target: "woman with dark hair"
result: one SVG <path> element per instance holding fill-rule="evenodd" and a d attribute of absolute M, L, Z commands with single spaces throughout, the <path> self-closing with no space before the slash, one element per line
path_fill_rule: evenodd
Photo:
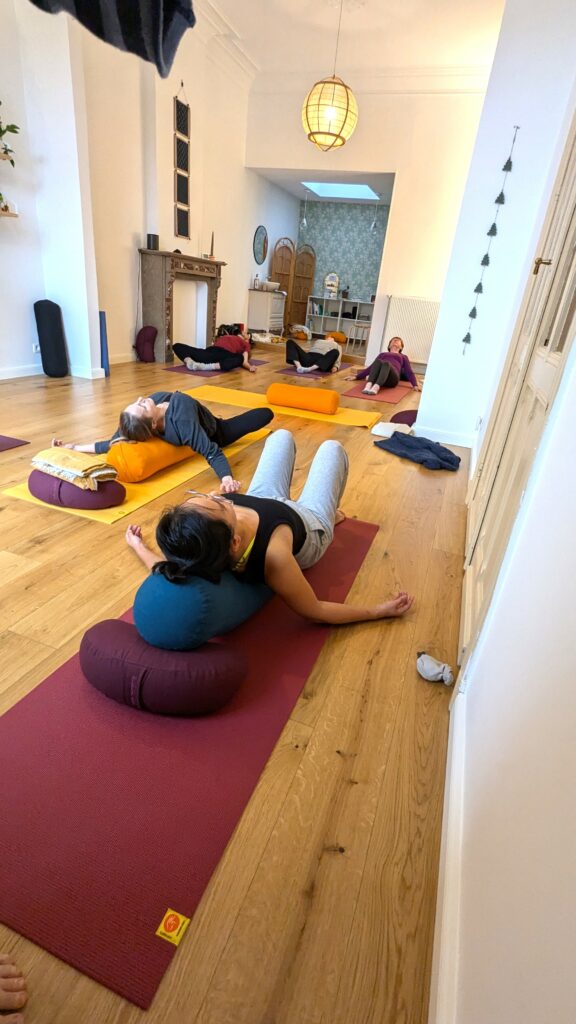
<path fill-rule="evenodd" d="M 165 511 L 157 526 L 156 539 L 163 556 L 163 561 L 144 543 L 140 526 L 128 526 L 125 539 L 149 570 L 161 573 L 171 582 L 180 583 L 196 575 L 217 583 L 224 571 L 231 570 L 239 580 L 251 583 L 265 583 L 281 597 L 292 610 L 313 621 L 335 624 L 343 624 L 403 615 L 412 606 L 413 598 L 403 591 L 390 600 L 372 607 L 356 607 L 319 599 L 301 571 L 318 562 L 332 541 L 335 526 L 345 518 L 338 506 L 347 478 L 348 460 L 342 445 L 334 440 L 325 441 L 316 452 L 308 477 L 298 501 L 290 500 L 290 488 L 296 453 L 293 437 L 289 431 L 282 429 L 274 432 L 267 440 L 247 495 L 200 494 L 192 491 L 187 503 Z"/>
<path fill-rule="evenodd" d="M 390 339 L 387 352 L 380 353 L 371 365 L 351 376 L 345 380 L 361 380 L 367 377 L 368 381 L 363 393 L 377 395 L 381 388 L 391 388 L 396 387 L 400 380 L 408 380 L 414 390 L 421 390 L 413 371 L 408 357 L 403 354 L 404 344 L 402 339 L 396 336 Z"/>
<path fill-rule="evenodd" d="M 118 429 L 110 440 L 84 444 L 65 443 L 54 438 L 51 444 L 89 453 L 105 454 L 113 443 L 120 441 L 147 441 L 156 436 L 177 447 L 188 446 L 203 456 L 220 479 L 223 492 L 230 493 L 239 489 L 240 483 L 233 478 L 230 465 L 220 448 L 230 445 L 247 434 L 258 430 L 267 425 L 273 418 L 273 411 L 267 408 L 252 409 L 226 420 L 216 416 L 206 407 L 189 395 L 177 392 L 157 392 L 148 397 L 139 397 L 137 401 L 126 407 L 121 414 Z"/>
<path fill-rule="evenodd" d="M 252 373 L 256 372 L 256 367 L 250 364 L 249 355 L 251 348 L 250 338 L 248 334 L 240 333 L 236 335 L 218 335 L 213 345 L 203 349 L 194 347 L 181 343 L 172 344 L 174 353 L 185 365 L 190 372 L 200 372 L 215 371 L 228 372 L 237 368 L 243 368 Z"/>

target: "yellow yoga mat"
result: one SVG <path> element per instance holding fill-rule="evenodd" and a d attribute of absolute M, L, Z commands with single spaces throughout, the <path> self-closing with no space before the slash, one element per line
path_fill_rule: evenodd
<path fill-rule="evenodd" d="M 126 497 L 122 504 L 113 508 L 96 510 L 73 509 L 57 505 L 51 505 L 37 499 L 30 494 L 26 483 L 14 486 L 3 491 L 2 494 L 27 501 L 40 506 L 108 524 L 112 524 L 133 513 L 143 506 L 178 486 L 185 483 L 209 467 L 206 461 L 201 455 L 196 455 L 191 458 L 166 469 L 156 474 L 151 478 L 139 483 L 125 483 Z M 227 457 L 233 456 L 253 443 L 266 437 L 271 432 L 265 428 L 251 434 L 225 449 Z"/>
<path fill-rule="evenodd" d="M 380 412 L 370 413 L 341 407 L 334 415 L 329 415 L 306 410 L 273 405 L 268 406 L 266 395 L 210 385 L 202 385 L 184 392 L 199 400 L 213 401 L 240 407 L 249 408 L 270 407 L 275 413 L 291 416 L 316 420 L 333 424 L 357 426 L 370 428 L 382 418 Z"/>

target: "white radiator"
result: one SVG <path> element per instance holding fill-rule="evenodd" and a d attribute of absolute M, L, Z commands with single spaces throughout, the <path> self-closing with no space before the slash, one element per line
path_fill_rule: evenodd
<path fill-rule="evenodd" d="M 391 296 L 389 301 L 386 319 L 381 344 L 381 352 L 386 349 L 391 338 L 395 336 L 401 337 L 405 344 L 405 351 L 412 363 L 427 364 L 439 310 L 439 303 L 434 301 L 420 298 Z"/>

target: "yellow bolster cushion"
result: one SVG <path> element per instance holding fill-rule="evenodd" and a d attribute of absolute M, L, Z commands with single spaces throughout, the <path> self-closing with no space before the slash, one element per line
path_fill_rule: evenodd
<path fill-rule="evenodd" d="M 269 386 L 266 394 L 268 402 L 272 405 L 283 406 L 333 415 L 337 412 L 339 405 L 339 394 L 335 391 L 318 388 L 302 387 L 280 383 L 274 383 Z"/>
<path fill-rule="evenodd" d="M 117 469 L 119 480 L 123 482 L 134 483 L 144 480 L 161 470 L 191 457 L 194 453 L 190 447 L 186 446 L 176 447 L 159 438 L 154 438 L 148 441 L 132 442 L 119 442 L 112 444 L 106 456 L 106 461 Z"/>
<path fill-rule="evenodd" d="M 343 332 L 337 331 L 330 331 L 325 335 L 326 339 L 332 338 L 335 341 L 340 344 L 345 344 L 347 340 L 347 336 Z"/>

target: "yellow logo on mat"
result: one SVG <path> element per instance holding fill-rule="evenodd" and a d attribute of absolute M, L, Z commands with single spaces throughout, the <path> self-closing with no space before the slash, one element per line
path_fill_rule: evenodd
<path fill-rule="evenodd" d="M 189 918 L 169 908 L 166 912 L 160 925 L 155 934 L 164 939 L 177 946 L 180 942 L 190 922 Z"/>

